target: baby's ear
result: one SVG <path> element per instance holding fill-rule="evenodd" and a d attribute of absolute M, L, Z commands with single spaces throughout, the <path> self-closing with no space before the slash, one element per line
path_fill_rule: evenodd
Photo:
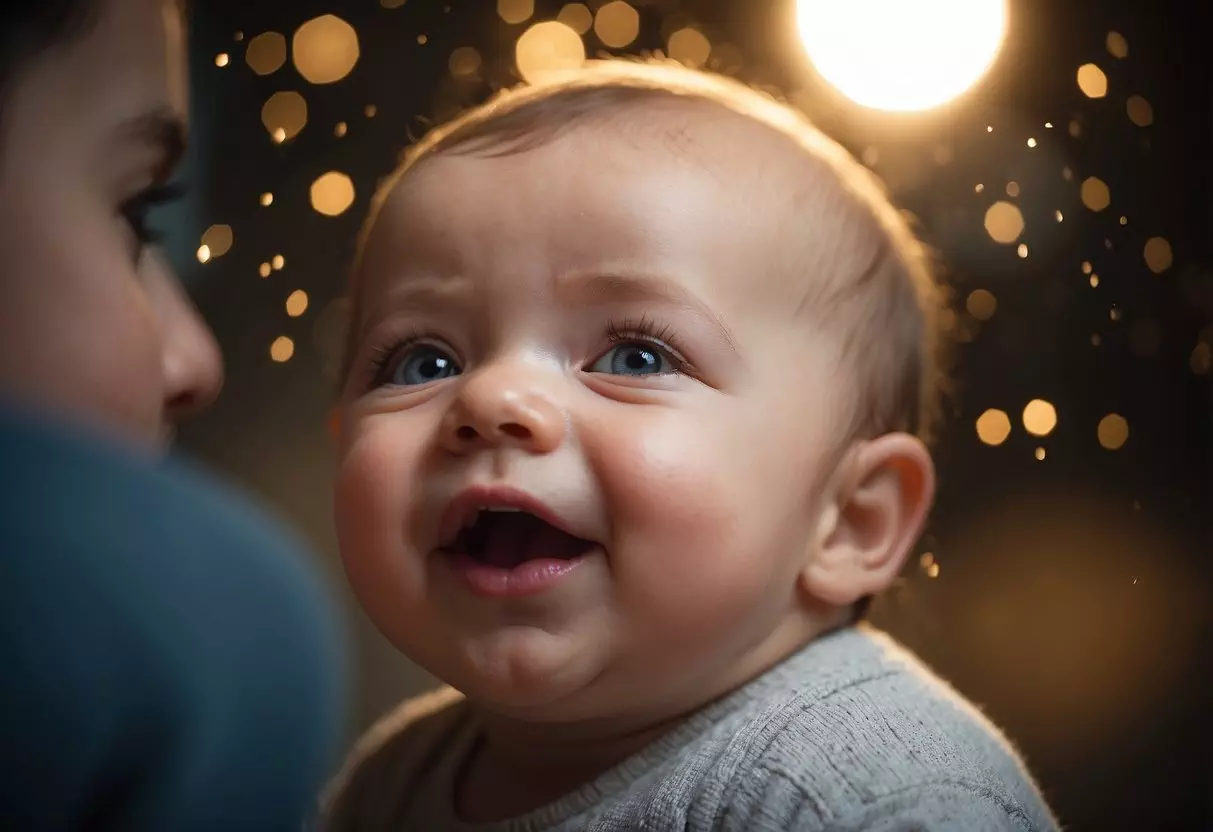
<path fill-rule="evenodd" d="M 908 434 L 894 433 L 858 443 L 844 456 L 819 521 L 815 550 L 801 574 L 802 587 L 815 598 L 837 606 L 847 606 L 886 589 L 894 581 L 920 534 L 934 496 L 935 480 L 934 466 L 928 450 L 920 440 Z"/>

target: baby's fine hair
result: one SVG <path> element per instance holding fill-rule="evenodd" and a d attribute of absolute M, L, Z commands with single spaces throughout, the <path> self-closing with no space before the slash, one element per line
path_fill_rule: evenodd
<path fill-rule="evenodd" d="M 381 187 L 371 205 L 351 277 L 352 321 L 360 319 L 358 282 L 363 250 L 383 201 L 407 173 L 426 160 L 442 154 L 507 155 L 538 147 L 575 128 L 607 123 L 626 112 L 648 104 L 679 101 L 718 107 L 759 123 L 780 134 L 827 167 L 870 222 L 872 251 L 860 256 L 854 275 L 837 275 L 836 288 L 818 323 L 841 330 L 845 357 L 860 384 L 850 435 L 872 437 L 899 430 L 928 437 L 936 418 L 940 388 L 938 319 L 943 300 L 926 247 L 918 240 L 906 218 L 893 205 L 880 181 L 799 111 L 738 81 L 667 62 L 607 60 L 593 61 L 578 69 L 551 73 L 539 81 L 504 90 L 485 103 L 433 129 L 407 150 L 402 163 Z M 352 342 L 348 346 L 343 379 L 348 373 Z"/>

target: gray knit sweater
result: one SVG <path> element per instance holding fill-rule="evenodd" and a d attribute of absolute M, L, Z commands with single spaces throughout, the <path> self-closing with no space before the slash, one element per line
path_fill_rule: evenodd
<path fill-rule="evenodd" d="M 479 733 L 475 711 L 448 689 L 407 703 L 364 738 L 331 794 L 322 828 L 330 832 L 535 832 L 555 830 L 732 830 L 750 832 L 793 830 L 878 830 L 882 832 L 953 830 L 960 832 L 1056 830 L 1056 823 L 1019 758 L 999 732 L 971 706 L 889 638 L 864 626 L 825 635 L 739 690 L 710 705 L 629 760 L 562 799 L 523 816 L 494 824 L 466 824 L 452 811 L 455 775 Z"/>

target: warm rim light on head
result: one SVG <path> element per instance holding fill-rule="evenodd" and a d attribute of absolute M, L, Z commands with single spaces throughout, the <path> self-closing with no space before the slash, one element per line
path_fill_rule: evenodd
<path fill-rule="evenodd" d="M 1005 0 L 798 0 L 798 26 L 808 57 L 820 74 L 843 94 L 864 107 L 892 111 L 913 111 L 936 107 L 962 94 L 983 76 L 995 59 L 1006 35 L 1008 12 Z"/>

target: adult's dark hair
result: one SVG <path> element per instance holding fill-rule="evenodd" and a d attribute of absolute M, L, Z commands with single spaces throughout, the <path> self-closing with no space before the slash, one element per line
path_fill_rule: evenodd
<path fill-rule="evenodd" d="M 69 39 L 84 30 L 99 0 L 0 0 L 0 117 L 12 86 L 26 65 L 51 46 Z"/>

